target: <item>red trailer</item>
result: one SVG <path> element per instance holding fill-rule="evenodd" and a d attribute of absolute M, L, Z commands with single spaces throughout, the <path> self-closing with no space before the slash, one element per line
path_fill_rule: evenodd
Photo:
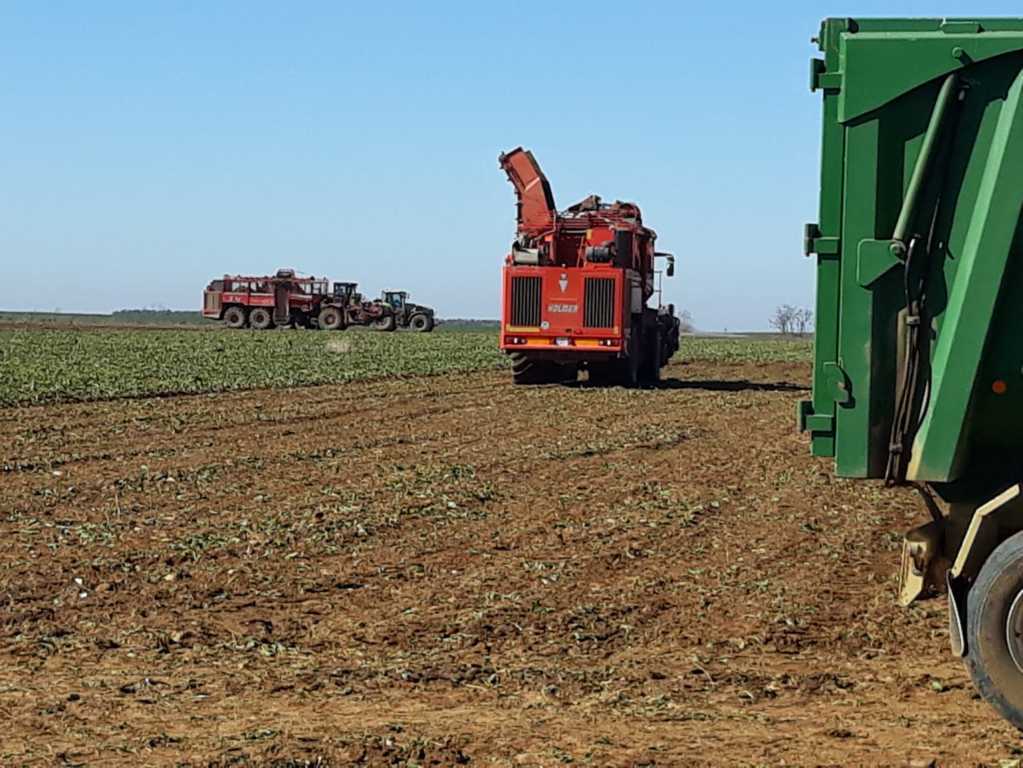
<path fill-rule="evenodd" d="M 618 202 L 607 204 L 594 195 L 562 212 L 557 212 L 549 183 L 531 153 L 520 148 L 501 155 L 499 160 L 518 196 L 517 236 L 504 266 L 501 348 L 512 357 L 515 383 L 524 384 L 550 383 L 577 378 L 579 369 L 589 370 L 590 381 L 631 385 L 658 380 L 663 366 L 678 349 L 680 324 L 673 307 L 647 307 L 649 300 L 660 296 L 655 259 L 664 259 L 669 278 L 674 272 L 674 256 L 655 251 L 656 233 L 643 225 L 640 209 L 634 203 Z"/>

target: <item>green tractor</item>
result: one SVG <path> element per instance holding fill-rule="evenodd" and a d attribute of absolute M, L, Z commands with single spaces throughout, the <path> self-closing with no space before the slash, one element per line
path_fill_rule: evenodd
<path fill-rule="evenodd" d="M 408 301 L 408 291 L 383 291 L 381 301 L 392 308 L 394 320 L 398 327 L 405 328 L 424 333 L 431 332 L 435 326 L 435 312 L 433 308 L 413 303 Z"/>

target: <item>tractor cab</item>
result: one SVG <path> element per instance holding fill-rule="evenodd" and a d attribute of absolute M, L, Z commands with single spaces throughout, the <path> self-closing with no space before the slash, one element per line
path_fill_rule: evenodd
<path fill-rule="evenodd" d="M 395 312 L 400 314 L 404 311 L 408 295 L 407 291 L 384 291 L 382 295 L 383 302 L 390 306 Z"/>
<path fill-rule="evenodd" d="M 335 282 L 333 285 L 333 297 L 335 301 L 341 304 L 353 304 L 361 302 L 361 296 L 357 291 L 358 284 L 351 282 Z"/>

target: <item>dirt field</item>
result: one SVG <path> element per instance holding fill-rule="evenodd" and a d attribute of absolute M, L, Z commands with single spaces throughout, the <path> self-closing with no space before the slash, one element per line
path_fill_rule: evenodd
<path fill-rule="evenodd" d="M 1017 765 L 1023 742 L 974 696 L 962 667 L 949 655 L 943 601 L 905 612 L 894 605 L 899 536 L 922 515 L 911 493 L 832 480 L 828 463 L 811 459 L 793 417 L 810 372 L 804 364 L 737 365 L 704 363 L 669 367 L 666 387 L 653 391 L 546 388 L 514 391 L 503 372 L 305 389 L 0 410 L 0 765 L 371 765 L 450 766 Z"/>

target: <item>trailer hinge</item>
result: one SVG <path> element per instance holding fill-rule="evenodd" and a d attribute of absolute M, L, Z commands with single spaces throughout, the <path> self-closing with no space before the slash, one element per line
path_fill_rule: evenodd
<path fill-rule="evenodd" d="M 824 237 L 818 224 L 806 224 L 804 239 L 804 252 L 807 257 L 815 254 L 824 258 L 836 258 L 840 255 L 841 241 L 839 237 Z"/>
<path fill-rule="evenodd" d="M 825 60 L 815 58 L 811 60 L 811 76 L 810 83 L 812 93 L 821 90 L 832 92 L 838 92 L 841 90 L 843 77 L 841 72 L 828 72 Z"/>

